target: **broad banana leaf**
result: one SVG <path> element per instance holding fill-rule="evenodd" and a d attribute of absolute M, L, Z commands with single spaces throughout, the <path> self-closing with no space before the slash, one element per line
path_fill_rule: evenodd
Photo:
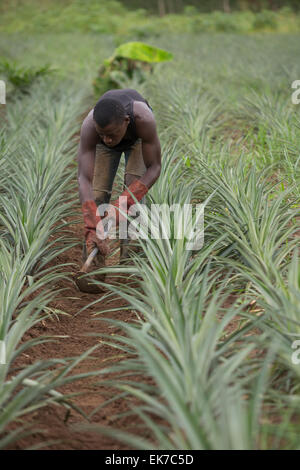
<path fill-rule="evenodd" d="M 173 55 L 169 52 L 141 42 L 129 42 L 121 45 L 117 48 L 114 53 L 113 58 L 125 58 L 133 60 L 137 60 L 150 63 L 168 61 L 173 59 Z"/>

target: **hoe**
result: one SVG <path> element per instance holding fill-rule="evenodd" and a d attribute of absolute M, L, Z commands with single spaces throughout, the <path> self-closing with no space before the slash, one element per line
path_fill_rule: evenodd
<path fill-rule="evenodd" d="M 90 267 L 93 260 L 98 253 L 98 249 L 99 248 L 95 247 L 90 254 L 83 265 L 78 273 L 75 278 L 75 281 L 80 291 L 88 293 L 98 293 L 103 292 L 103 288 L 95 284 L 92 279 L 87 276 L 82 276 L 87 273 Z M 105 238 L 106 238 L 108 234 L 112 224 L 109 220 L 104 228 Z"/>
<path fill-rule="evenodd" d="M 88 276 L 82 277 L 83 275 L 87 273 L 94 258 L 97 254 L 98 253 L 98 249 L 97 247 L 93 249 L 93 250 L 88 257 L 85 262 L 76 276 L 75 280 L 78 287 L 80 291 L 88 293 L 99 293 L 103 291 L 101 287 L 96 285 Z"/>

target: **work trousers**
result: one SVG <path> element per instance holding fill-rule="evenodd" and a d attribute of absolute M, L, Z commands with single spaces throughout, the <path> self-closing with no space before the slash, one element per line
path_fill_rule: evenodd
<path fill-rule="evenodd" d="M 111 149 L 102 144 L 98 144 L 96 148 L 95 164 L 94 168 L 93 185 L 93 194 L 97 206 L 104 203 L 109 203 L 111 198 L 113 184 L 121 158 L 123 152 L 117 151 L 112 148 Z M 142 153 L 142 146 L 141 139 L 138 139 L 128 150 L 124 151 L 125 157 L 125 163 L 124 186 L 129 186 L 131 182 L 142 177 L 146 171 Z M 121 251 L 121 257 L 126 257 L 127 253 L 126 245 L 129 246 L 130 238 L 120 239 Z M 144 198 L 139 202 L 144 203 Z"/>

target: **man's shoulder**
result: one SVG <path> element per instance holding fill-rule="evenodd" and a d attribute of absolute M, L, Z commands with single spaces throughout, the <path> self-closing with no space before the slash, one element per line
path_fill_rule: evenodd
<path fill-rule="evenodd" d="M 153 113 L 146 103 L 136 101 L 134 104 L 134 112 L 136 132 L 137 136 L 146 141 L 150 141 L 156 139 L 157 135 L 156 126 L 156 122 Z"/>
<path fill-rule="evenodd" d="M 90 131 L 97 133 L 96 132 L 93 120 L 93 113 L 94 109 L 91 109 L 84 119 L 82 123 L 81 129 L 81 133 L 84 132 L 82 133 L 92 132 Z"/>
<path fill-rule="evenodd" d="M 80 135 L 81 140 L 83 140 L 88 143 L 92 145 L 96 145 L 99 139 L 99 137 L 96 131 L 93 120 L 93 108 L 87 115 L 83 121 L 82 123 Z"/>
<path fill-rule="evenodd" d="M 136 123 L 139 121 L 144 123 L 147 122 L 151 122 L 155 121 L 153 112 L 151 110 L 147 104 L 147 103 L 140 101 L 135 101 L 134 99 L 133 106 L 133 112 Z"/>

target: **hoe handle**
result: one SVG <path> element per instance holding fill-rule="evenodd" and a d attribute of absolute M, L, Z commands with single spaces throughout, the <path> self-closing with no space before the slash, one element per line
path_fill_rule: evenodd
<path fill-rule="evenodd" d="M 80 271 L 86 273 L 88 270 L 94 258 L 97 254 L 99 250 L 98 247 L 95 247 L 92 251 L 83 265 Z M 107 236 L 112 223 L 112 221 L 108 221 L 105 226 L 104 228 L 104 232 L 106 236 Z"/>
<path fill-rule="evenodd" d="M 88 270 L 94 258 L 97 254 L 99 250 L 96 246 L 92 251 L 83 265 L 80 271 L 86 273 Z"/>

